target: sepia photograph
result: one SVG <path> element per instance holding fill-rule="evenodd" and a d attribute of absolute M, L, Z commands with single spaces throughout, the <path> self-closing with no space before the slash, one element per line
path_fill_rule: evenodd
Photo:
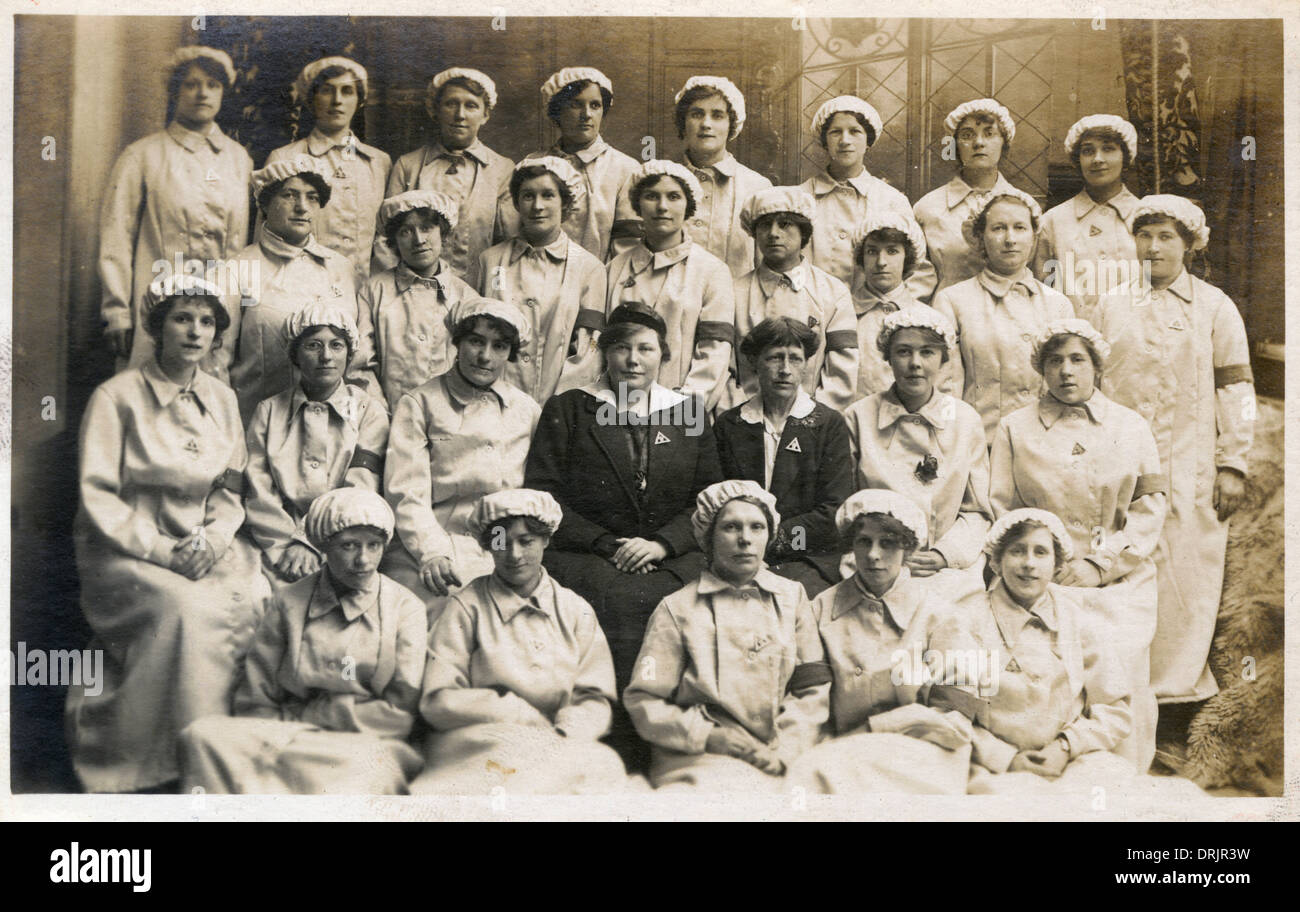
<path fill-rule="evenodd" d="M 850 4 L 584 9 L 571 5 L 395 6 L 351 16 L 303 5 L 250 16 L 209 9 L 45 8 L 12 4 L 12 167 L 6 815 L 35 819 L 936 819 L 1296 819 L 1297 765 L 1285 752 L 1287 139 L 1298 139 L 1283 88 L 1295 63 L 1295 11 L 1258 2 L 1230 20 L 1188 10 L 983 3 L 869 19 Z M 316 798 L 296 811 L 265 796 Z"/>

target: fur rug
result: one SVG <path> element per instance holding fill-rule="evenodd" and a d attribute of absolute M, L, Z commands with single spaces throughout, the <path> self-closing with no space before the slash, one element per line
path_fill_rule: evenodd
<path fill-rule="evenodd" d="M 1231 519 L 1222 599 L 1209 663 L 1221 691 L 1196 712 L 1188 728 L 1186 762 L 1180 772 L 1204 788 L 1232 786 L 1263 795 L 1281 796 L 1283 787 L 1284 543 L 1284 483 L 1283 408 L 1280 400 L 1260 398 L 1254 443 L 1250 456 L 1245 506 Z"/>

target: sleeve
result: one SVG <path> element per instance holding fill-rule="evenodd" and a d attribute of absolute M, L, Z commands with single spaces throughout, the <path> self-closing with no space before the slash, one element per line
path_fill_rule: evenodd
<path fill-rule="evenodd" d="M 704 398 L 709 408 L 713 407 L 721 389 L 719 381 L 727 374 L 734 335 L 735 308 L 733 283 L 728 268 L 719 261 L 711 262 L 703 271 L 701 307 L 695 333 L 694 345 L 689 371 L 682 384 L 681 391 L 687 394 L 695 394 Z"/>
<path fill-rule="evenodd" d="M 383 398 L 383 392 L 378 381 L 379 373 L 379 360 L 376 345 L 374 325 L 375 300 L 376 294 L 373 279 L 362 282 L 357 293 L 357 324 L 359 345 L 352 361 L 350 373 L 365 379 L 367 391 L 377 398 Z M 374 378 L 372 387 L 370 379 Z"/>
<path fill-rule="evenodd" d="M 687 668 L 687 658 L 682 633 L 666 602 L 661 602 L 650 618 L 644 639 L 634 667 L 633 680 L 624 691 L 623 703 L 639 735 L 648 742 L 659 747 L 690 754 L 702 754 L 714 724 L 705 714 L 701 704 L 683 707 L 671 701 Z"/>
<path fill-rule="evenodd" d="M 964 463 L 968 466 L 968 477 L 958 514 L 952 526 L 931 547 L 944 556 L 950 567 L 957 569 L 968 567 L 978 558 L 990 525 L 991 509 L 988 502 L 990 479 L 989 456 L 980 422 L 976 419 L 974 429 L 968 436 Z"/>
<path fill-rule="evenodd" d="M 396 639 L 394 674 L 381 694 L 371 698 L 357 697 L 352 706 L 356 730 L 384 737 L 406 739 L 410 733 L 420 701 L 428 638 L 427 616 L 424 604 L 413 596 L 403 592 Z"/>
<path fill-rule="evenodd" d="M 973 726 L 972 747 L 972 761 L 993 773 L 1005 773 L 1020 750 L 1015 745 L 1002 739 L 992 732 L 978 724 Z"/>
<path fill-rule="evenodd" d="M 989 494 L 990 508 L 994 517 L 999 517 L 1006 513 L 1025 505 L 1016 488 L 1014 473 L 1014 450 L 1008 421 L 1004 418 L 1000 421 L 994 436 L 990 460 L 990 479 Z"/>
<path fill-rule="evenodd" d="M 1054 220 L 1045 216 L 1042 222 L 1042 229 L 1038 238 L 1031 269 L 1033 276 L 1050 288 L 1059 289 L 1065 279 L 1059 272 L 1061 265 L 1056 258 Z"/>
<path fill-rule="evenodd" d="M 229 372 L 237 351 L 243 312 L 242 294 L 223 295 L 220 300 L 230 318 L 230 324 L 220 336 L 220 343 L 208 353 L 200 366 L 229 386 Z M 239 284 L 231 278 L 239 274 L 240 266 L 246 261 L 237 256 L 223 266 L 215 264 L 206 273 L 206 278 L 219 289 Z"/>
<path fill-rule="evenodd" d="M 862 489 L 867 486 L 861 470 L 861 449 L 859 437 L 860 424 L 862 419 L 861 405 L 856 403 L 845 411 L 844 415 L 849 447 L 849 453 L 852 465 L 854 491 Z M 866 402 L 863 398 L 859 403 Z"/>
<path fill-rule="evenodd" d="M 511 691 L 473 685 L 470 674 L 472 656 L 478 645 L 475 621 L 471 610 L 460 597 L 451 600 L 435 624 L 429 638 L 420 705 L 420 714 L 436 730 L 445 731 L 481 723 L 510 723 L 524 725 L 550 725 L 550 721 L 529 703 Z"/>
<path fill-rule="evenodd" d="M 369 395 L 359 406 L 361 412 L 357 437 L 350 464 L 345 476 L 345 485 L 362 488 L 376 492 L 380 490 L 389 434 L 389 420 L 383 400 Z"/>
<path fill-rule="evenodd" d="M 133 322 L 134 253 L 139 231 L 145 197 L 144 157 L 136 144 L 127 148 L 117 160 L 110 174 L 101 210 L 99 227 L 100 233 L 99 272 L 102 288 L 101 314 L 107 330 L 131 329 Z"/>
<path fill-rule="evenodd" d="M 609 249 L 605 258 L 607 262 L 616 256 L 634 247 L 640 242 L 643 235 L 643 227 L 641 218 L 633 209 L 629 193 L 635 178 L 635 170 L 629 170 L 629 174 L 623 181 L 618 190 L 615 202 Z"/>
<path fill-rule="evenodd" d="M 271 400 L 263 400 L 255 409 L 247 429 L 247 442 L 248 458 L 244 473 L 246 485 L 245 498 L 246 524 L 249 533 L 272 565 L 277 564 L 290 543 L 296 538 L 299 531 L 298 524 L 284 507 L 282 498 L 275 484 L 266 447 Z M 305 535 L 298 539 L 305 545 Z"/>
<path fill-rule="evenodd" d="M 395 267 L 399 261 L 396 251 L 388 245 L 385 235 L 385 227 L 377 210 L 376 215 L 376 231 L 372 254 L 372 275 Z M 409 172 L 410 166 L 402 155 L 393 165 L 388 173 L 385 185 L 384 198 L 386 199 L 414 188 L 414 177 Z"/>
<path fill-rule="evenodd" d="M 1155 552 L 1166 516 L 1168 501 L 1168 481 L 1163 472 L 1156 443 L 1146 422 L 1139 420 L 1134 423 L 1135 435 L 1126 442 L 1135 446 L 1139 473 L 1132 500 L 1127 506 L 1123 527 L 1093 540 L 1092 549 L 1084 558 L 1097 567 L 1101 574 L 1101 584 L 1106 585 L 1124 577 Z"/>
<path fill-rule="evenodd" d="M 787 766 L 815 744 L 829 716 L 831 681 L 827 678 L 820 683 L 807 683 L 801 686 L 791 683 L 779 706 L 775 724 L 777 733 L 776 752 Z M 806 596 L 801 591 L 796 611 L 795 632 L 797 667 L 813 664 L 824 664 L 826 660 L 820 636 Z"/>
<path fill-rule="evenodd" d="M 203 535 L 217 558 L 222 556 L 246 518 L 242 490 L 232 490 L 228 485 L 215 483 L 206 499 Z M 234 417 L 227 432 L 232 439 L 231 456 L 226 472 L 240 482 L 238 486 L 242 488 L 248 456 L 243 427 L 239 423 L 237 410 L 233 407 L 233 394 L 231 412 Z"/>
<path fill-rule="evenodd" d="M 701 399 L 697 397 L 695 401 L 697 413 L 703 425 L 701 433 L 693 438 L 698 441 L 695 456 L 695 476 L 691 491 L 696 493 L 723 479 L 718 458 L 716 439 Z M 694 496 L 684 509 L 657 530 L 653 537 L 668 547 L 670 558 L 697 550 L 691 519 L 695 509 Z"/>
<path fill-rule="evenodd" d="M 179 541 L 159 531 L 153 517 L 122 499 L 121 468 L 126 441 L 125 423 L 121 405 L 102 386 L 92 394 L 83 417 L 80 436 L 80 490 L 82 511 L 94 528 L 127 554 L 169 569 L 171 553 Z"/>
<path fill-rule="evenodd" d="M 586 553 L 592 552 L 595 542 L 603 536 L 611 534 L 606 528 L 588 519 L 566 502 L 567 485 L 574 478 L 570 471 L 568 456 L 574 431 L 569 405 L 571 397 L 554 396 L 548 401 L 542 410 L 525 465 L 525 487 L 545 491 L 555 497 L 563 509 L 562 521 L 551 539 L 551 547 L 559 550 Z"/>
<path fill-rule="evenodd" d="M 796 528 L 802 528 L 805 545 L 803 551 L 819 551 L 832 549 L 836 543 L 834 517 L 841 504 L 854 492 L 854 465 L 851 457 L 847 425 L 836 412 L 828 420 L 817 457 L 816 506 L 805 513 L 783 518 L 777 533 L 775 556 L 795 555 L 801 553 L 790 547 Z"/>
<path fill-rule="evenodd" d="M 284 709 L 288 695 L 278 680 L 278 671 L 288 646 L 283 603 L 280 596 L 276 596 L 260 622 L 244 661 L 243 673 L 233 699 L 233 714 L 237 716 L 266 718 L 280 720 L 287 718 Z"/>
<path fill-rule="evenodd" d="M 569 702 L 558 710 L 555 717 L 555 727 L 568 737 L 583 740 L 597 740 L 609 730 L 612 714 L 611 705 L 617 699 L 614 667 L 607 641 L 592 609 L 584 602 L 580 638 L 582 644 L 577 673 Z"/>
<path fill-rule="evenodd" d="M 941 289 L 935 293 L 932 306 L 950 320 L 958 335 L 958 343 L 950 352 L 950 362 L 948 366 L 948 379 L 950 379 L 950 388 L 948 392 L 957 399 L 964 399 L 966 387 L 973 381 L 967 374 L 963 360 L 961 344 L 962 328 L 957 318 L 954 306 L 946 289 Z"/>
<path fill-rule="evenodd" d="M 601 357 L 596 341 L 604 325 L 607 288 L 607 277 L 605 268 L 598 262 L 584 260 L 579 295 L 579 308 L 570 344 L 571 354 L 567 354 L 556 389 L 557 393 L 581 387 L 596 380 L 602 371 Z"/>
<path fill-rule="evenodd" d="M 843 282 L 834 287 L 835 295 L 829 309 L 826 332 L 826 351 L 815 396 L 816 400 L 839 412 L 843 411 L 855 398 L 860 356 L 856 317 L 851 295 Z"/>
<path fill-rule="evenodd" d="M 1080 623 L 1079 632 L 1083 651 L 1084 675 L 1084 711 L 1061 731 L 1070 745 L 1070 759 L 1094 750 L 1109 751 L 1126 738 L 1132 730 L 1131 689 L 1118 656 L 1101 635 L 1088 624 Z"/>
<path fill-rule="evenodd" d="M 384 491 L 394 510 L 397 531 L 403 544 L 420 567 L 433 556 L 452 553 L 451 536 L 441 527 L 433 511 L 432 479 L 426 414 L 421 400 L 408 392 L 402 396 L 395 409 L 390 430 L 384 469 Z"/>
<path fill-rule="evenodd" d="M 1248 455 L 1253 441 L 1254 423 L 1257 412 L 1247 337 L 1243 321 L 1234 303 L 1222 294 L 1214 315 L 1212 344 L 1215 381 L 1216 428 L 1215 463 L 1217 467 L 1235 470 L 1243 475 L 1247 475 Z"/>
<path fill-rule="evenodd" d="M 915 299 L 922 303 L 929 303 L 938 285 L 938 278 L 936 269 L 928 257 L 928 251 L 923 251 L 914 265 L 913 270 L 905 280 L 905 286 Z"/>

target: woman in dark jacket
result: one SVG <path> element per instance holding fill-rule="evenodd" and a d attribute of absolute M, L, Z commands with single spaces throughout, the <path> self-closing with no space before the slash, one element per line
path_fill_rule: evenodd
<path fill-rule="evenodd" d="M 720 415 L 715 429 L 723 477 L 755 481 L 775 496 L 782 521 L 770 541 L 765 558 L 772 571 L 802 583 L 810 598 L 839 580 L 839 555 L 834 520 L 835 511 L 854 490 L 853 464 L 846 425 L 840 413 L 812 399 L 801 387 L 805 372 L 820 342 L 815 333 L 799 321 L 786 317 L 764 319 L 747 334 L 740 346 L 741 357 L 748 358 L 759 381 L 759 394 Z"/>
<path fill-rule="evenodd" d="M 661 599 L 697 577 L 705 562 L 693 538 L 691 520 L 697 493 L 721 478 L 714 438 L 702 401 L 671 391 L 655 382 L 661 363 L 669 357 L 664 320 L 650 308 L 637 303 L 617 306 L 599 340 L 605 370 L 594 384 L 552 397 L 544 407 L 527 461 L 524 486 L 550 492 L 565 511 L 546 554 L 545 566 L 557 582 L 579 593 L 593 605 L 611 647 L 620 693 L 628 683 L 649 615 Z"/>

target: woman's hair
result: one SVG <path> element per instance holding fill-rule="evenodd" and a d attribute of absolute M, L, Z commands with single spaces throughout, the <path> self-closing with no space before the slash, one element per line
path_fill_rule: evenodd
<path fill-rule="evenodd" d="M 209 57 L 199 56 L 177 65 L 169 76 L 166 95 L 167 101 L 166 122 L 170 123 L 174 115 L 181 84 L 192 67 L 197 66 L 207 75 L 219 81 L 223 88 L 223 105 L 225 101 L 224 95 L 232 88 L 227 73 L 223 66 Z"/>
<path fill-rule="evenodd" d="M 770 544 L 777 531 L 773 526 L 771 513 L 766 505 L 757 498 L 749 495 L 740 495 L 729 500 L 718 509 L 711 520 L 705 540 L 704 552 L 707 560 L 711 565 L 713 558 L 713 544 L 718 522 L 729 504 L 738 501 L 754 505 L 759 508 L 765 517 L 768 533 L 768 544 Z"/>
<path fill-rule="evenodd" d="M 486 111 L 491 112 L 491 107 L 486 89 L 475 80 L 462 76 L 457 76 L 448 79 L 436 90 L 430 101 L 431 106 L 436 110 L 440 104 L 443 95 L 448 88 L 455 87 L 461 88 L 480 98 Z"/>
<path fill-rule="evenodd" d="M 509 191 L 511 199 L 517 210 L 519 203 L 519 195 L 524 182 L 536 178 L 545 176 L 550 178 L 556 186 L 561 199 L 561 207 L 562 217 L 567 217 L 574 207 L 575 200 L 569 187 L 550 170 L 542 166 L 529 165 L 516 169 L 512 175 L 509 184 Z"/>
<path fill-rule="evenodd" d="M 468 316 L 457 323 L 452 332 L 451 339 L 453 346 L 457 346 L 472 332 L 476 331 L 477 326 L 480 321 L 485 322 L 488 328 L 498 333 L 510 346 L 508 362 L 516 362 L 521 343 L 518 330 L 515 326 L 497 317 L 488 314 L 480 313 Z"/>
<path fill-rule="evenodd" d="M 1113 142 L 1121 148 L 1123 155 L 1123 161 L 1122 168 L 1126 169 L 1133 163 L 1128 146 L 1123 137 L 1117 130 L 1107 127 L 1093 127 L 1083 132 L 1070 152 L 1070 159 L 1076 171 L 1080 171 L 1080 147 L 1085 140 L 1090 139 Z"/>
<path fill-rule="evenodd" d="M 1168 221 L 1172 223 L 1185 244 L 1185 258 L 1192 253 L 1196 239 L 1192 232 L 1183 225 L 1181 221 L 1163 213 L 1146 213 L 1138 216 L 1134 221 L 1131 230 L 1134 237 L 1141 228 L 1151 225 Z"/>
<path fill-rule="evenodd" d="M 596 341 L 603 362 L 609 349 L 615 345 L 625 343 L 639 330 L 653 328 L 640 323 L 630 321 L 609 324 Z M 654 329 L 661 349 L 661 363 L 666 362 L 672 357 L 666 336 Z"/>
<path fill-rule="evenodd" d="M 1007 201 L 1024 207 L 1029 215 L 1033 234 L 1037 236 L 1039 229 L 1039 219 L 1024 201 L 1014 196 L 1004 194 L 993 197 L 981 210 L 972 221 L 972 233 L 979 243 L 981 251 L 987 257 L 987 250 L 985 245 L 984 236 L 989 212 L 996 203 Z"/>
<path fill-rule="evenodd" d="M 358 98 L 358 108 L 365 104 L 367 88 L 364 82 L 355 78 L 355 73 L 347 67 L 336 65 L 332 65 L 323 69 L 316 75 L 308 89 L 305 107 L 310 114 L 316 92 L 319 87 L 329 80 L 345 75 L 352 76 L 356 87 Z"/>
<path fill-rule="evenodd" d="M 1008 547 L 1035 529 L 1043 529 L 1050 533 L 1050 529 L 1043 523 L 1034 519 L 1025 519 L 1009 527 L 994 550 L 992 556 L 994 563 L 999 566 Z M 1066 561 L 1066 553 L 1058 540 L 1052 535 L 1053 548 L 1055 560 L 1055 567 L 1059 569 Z"/>
<path fill-rule="evenodd" d="M 879 228 L 869 233 L 860 243 L 856 252 L 856 264 L 862 266 L 867 241 L 873 241 L 884 244 L 899 244 L 903 246 L 905 252 L 903 268 L 903 278 L 911 275 L 915 267 L 917 259 L 917 252 L 912 242 L 903 231 L 893 228 Z"/>
<path fill-rule="evenodd" d="M 949 360 L 949 353 L 947 344 L 940 334 L 929 328 L 920 326 L 903 326 L 893 332 L 889 339 L 889 350 L 891 357 L 894 338 L 901 332 L 909 329 L 921 332 L 926 342 L 940 349 L 941 353 L 941 364 L 946 364 Z"/>
<path fill-rule="evenodd" d="M 394 251 L 398 250 L 397 235 L 409 217 L 417 215 L 424 219 L 426 228 L 431 227 L 436 224 L 439 228 L 441 237 L 445 241 L 451 230 L 448 220 L 439 212 L 429 207 L 420 207 L 399 213 L 388 220 L 384 226 L 384 240 L 388 247 Z"/>
<path fill-rule="evenodd" d="M 552 97 L 547 106 L 547 117 L 558 124 L 561 111 L 578 95 L 589 86 L 598 84 L 591 80 L 578 80 L 563 87 Z M 612 93 L 600 85 L 604 115 L 607 115 L 612 102 Z"/>
<path fill-rule="evenodd" d="M 636 181 L 629 191 L 629 197 L 633 207 L 639 217 L 639 208 L 642 194 L 646 188 L 656 183 L 663 178 L 671 179 L 681 188 L 686 200 L 685 218 L 691 218 L 696 212 L 696 203 L 690 190 L 681 180 L 670 174 L 653 173 L 645 176 Z"/>
<path fill-rule="evenodd" d="M 231 325 L 231 318 L 219 300 L 211 295 L 203 294 L 178 294 L 164 300 L 150 310 L 145 318 L 145 329 L 154 340 L 157 346 L 161 347 L 163 325 L 176 303 L 186 301 L 198 301 L 207 304 L 213 315 L 216 327 L 215 336 L 212 345 L 212 351 L 221 348 L 223 334 Z"/>
<path fill-rule="evenodd" d="M 815 332 L 801 322 L 792 318 L 783 316 L 764 319 L 746 334 L 740 345 L 741 354 L 752 362 L 757 362 L 765 350 L 774 346 L 802 348 L 805 358 L 811 359 L 820 347 L 820 340 Z"/>
<path fill-rule="evenodd" d="M 497 528 L 508 529 L 517 520 L 522 520 L 530 534 L 543 536 L 548 547 L 552 534 L 547 524 L 532 516 L 510 515 L 495 521 L 481 531 L 477 540 L 479 545 L 486 551 L 493 552 L 493 541 Z"/>
<path fill-rule="evenodd" d="M 957 125 L 953 133 L 954 141 L 964 122 L 971 120 L 977 126 L 988 124 L 996 126 L 1003 141 L 1003 146 L 999 156 L 999 162 L 1006 157 L 1012 142 L 1000 120 L 992 114 L 986 111 L 978 111 L 966 115 Z M 957 164 L 960 169 L 962 164 L 959 151 Z"/>
<path fill-rule="evenodd" d="M 291 364 L 298 366 L 298 359 L 304 342 L 319 329 L 324 328 L 330 329 L 336 338 L 343 340 L 347 346 L 347 359 L 345 365 L 351 361 L 354 351 L 346 333 L 341 328 L 321 324 L 307 327 L 296 337 L 290 340 L 288 348 L 289 359 Z"/>
<path fill-rule="evenodd" d="M 840 535 L 840 553 L 850 552 L 865 520 L 871 520 L 880 525 L 884 536 L 894 539 L 898 547 L 906 553 L 911 553 L 918 548 L 919 542 L 914 532 L 892 515 L 876 512 L 859 515 Z"/>
<path fill-rule="evenodd" d="M 303 171 L 286 178 L 269 183 L 258 192 L 256 202 L 262 213 L 266 212 L 271 200 L 277 195 L 288 181 L 294 178 L 299 178 L 309 184 L 317 191 L 322 208 L 327 205 L 331 197 L 331 189 L 324 177 L 312 171 Z"/>
<path fill-rule="evenodd" d="M 876 140 L 875 130 L 864 115 L 855 111 L 838 111 L 826 118 L 820 129 L 819 141 L 824 149 L 828 149 L 827 135 L 832 122 L 838 114 L 850 114 L 863 126 L 867 139 L 867 148 L 872 147 Z"/>
<path fill-rule="evenodd" d="M 676 104 L 674 114 L 675 122 L 679 138 L 684 138 L 686 118 L 691 105 L 696 102 L 709 97 L 718 97 L 726 103 L 729 121 L 727 140 L 736 131 L 737 114 L 725 97 L 722 92 L 711 86 L 699 85 L 687 90 Z"/>
<path fill-rule="evenodd" d="M 1094 384 L 1098 389 L 1101 383 L 1103 368 L 1102 359 L 1090 341 L 1085 337 L 1072 333 L 1059 333 L 1046 342 L 1039 353 L 1039 364 L 1044 366 L 1048 357 L 1062 347 L 1069 339 L 1077 339 L 1082 341 L 1090 357 L 1094 370 Z"/>
<path fill-rule="evenodd" d="M 812 222 L 804 215 L 792 212 L 774 212 L 759 217 L 753 224 L 752 228 L 754 238 L 758 237 L 761 231 L 764 231 L 772 220 L 781 219 L 796 225 L 799 231 L 801 240 L 801 249 L 807 246 L 812 238 L 813 230 Z"/>

